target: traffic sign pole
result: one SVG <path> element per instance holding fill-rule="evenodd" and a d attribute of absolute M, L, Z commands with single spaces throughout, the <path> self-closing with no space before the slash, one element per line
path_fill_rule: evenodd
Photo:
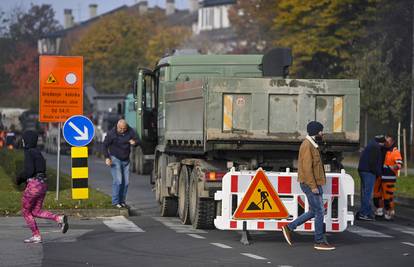
<path fill-rule="evenodd" d="M 60 163 L 61 145 L 61 129 L 62 127 L 60 122 L 59 124 L 58 134 L 57 155 L 57 169 L 56 186 L 56 201 L 60 200 L 59 199 L 60 178 Z"/>
<path fill-rule="evenodd" d="M 81 115 L 75 115 L 66 120 L 63 126 L 63 136 L 68 143 L 74 147 L 71 148 L 72 176 L 72 199 L 88 199 L 89 195 L 88 184 L 88 149 L 87 145 L 92 141 L 95 132 L 93 124 L 89 118 Z"/>

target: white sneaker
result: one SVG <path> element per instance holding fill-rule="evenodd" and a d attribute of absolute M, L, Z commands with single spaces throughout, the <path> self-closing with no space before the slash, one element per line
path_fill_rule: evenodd
<path fill-rule="evenodd" d="M 384 209 L 382 208 L 377 208 L 375 211 L 375 215 L 378 216 L 384 216 Z"/>
<path fill-rule="evenodd" d="M 24 240 L 24 243 L 42 243 L 42 239 L 40 235 L 37 235 L 33 236 L 29 238 Z"/>
<path fill-rule="evenodd" d="M 395 211 L 393 210 L 388 210 L 390 211 L 386 211 L 384 215 L 384 218 L 387 220 L 392 220 L 395 214 Z"/>

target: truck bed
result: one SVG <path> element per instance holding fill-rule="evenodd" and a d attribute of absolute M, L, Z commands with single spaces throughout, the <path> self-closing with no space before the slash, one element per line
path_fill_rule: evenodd
<path fill-rule="evenodd" d="M 344 148 L 349 147 L 355 147 L 359 142 L 359 111 L 360 99 L 359 82 L 355 80 L 314 80 L 292 79 L 250 78 L 208 78 L 179 83 L 169 83 L 164 94 L 165 112 L 159 119 L 158 125 L 163 129 L 161 137 L 167 146 L 178 146 L 197 147 L 204 151 L 222 149 L 233 149 L 237 146 L 245 149 L 263 147 L 263 149 L 283 149 L 292 144 L 297 146 L 306 136 L 306 126 L 309 121 L 316 120 L 324 124 L 325 140 L 330 143 Z"/>

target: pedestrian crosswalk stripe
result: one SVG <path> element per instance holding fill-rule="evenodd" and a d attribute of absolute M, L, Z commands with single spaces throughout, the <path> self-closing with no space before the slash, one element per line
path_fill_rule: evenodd
<path fill-rule="evenodd" d="M 114 231 L 117 232 L 145 232 L 145 231 L 123 216 L 116 216 L 112 217 L 104 218 L 103 223 L 106 225 Z"/>
<path fill-rule="evenodd" d="M 203 236 L 201 236 L 197 234 L 187 234 L 190 236 L 197 239 L 207 239 Z"/>
<path fill-rule="evenodd" d="M 348 227 L 347 231 L 354 233 L 363 237 L 377 237 L 388 238 L 392 238 L 392 236 L 379 232 L 361 227 L 359 226 L 354 225 L 349 227 Z"/>
<path fill-rule="evenodd" d="M 402 244 L 408 245 L 414 247 L 414 244 L 410 242 L 402 242 Z"/>
<path fill-rule="evenodd" d="M 254 254 L 248 253 L 242 253 L 240 254 L 251 258 L 252 258 L 260 260 L 266 260 L 268 259 Z"/>
<path fill-rule="evenodd" d="M 198 229 L 194 229 L 191 225 L 183 225 L 180 220 L 180 219 L 172 217 L 151 217 L 155 220 L 161 223 L 166 226 L 166 227 L 171 229 L 178 233 L 195 234 L 200 234 L 207 233 L 207 231 L 202 230 Z"/>
<path fill-rule="evenodd" d="M 226 249 L 230 249 L 233 247 L 220 243 L 209 243 L 212 245 L 222 248 Z"/>
<path fill-rule="evenodd" d="M 406 234 L 413 235 L 414 237 L 414 228 L 405 226 L 401 226 L 396 224 L 390 224 L 385 226 L 395 231 L 401 232 Z"/>

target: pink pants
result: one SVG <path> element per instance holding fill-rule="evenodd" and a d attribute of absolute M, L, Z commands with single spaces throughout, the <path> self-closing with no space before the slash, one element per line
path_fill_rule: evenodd
<path fill-rule="evenodd" d="M 23 194 L 22 201 L 22 214 L 28 226 L 31 230 L 33 235 L 40 235 L 38 227 L 34 218 L 37 217 L 56 221 L 57 223 L 59 220 L 59 215 L 54 214 L 48 211 L 41 210 L 46 193 L 47 189 L 47 184 L 40 181 L 36 179 L 29 179 L 25 190 Z"/>

